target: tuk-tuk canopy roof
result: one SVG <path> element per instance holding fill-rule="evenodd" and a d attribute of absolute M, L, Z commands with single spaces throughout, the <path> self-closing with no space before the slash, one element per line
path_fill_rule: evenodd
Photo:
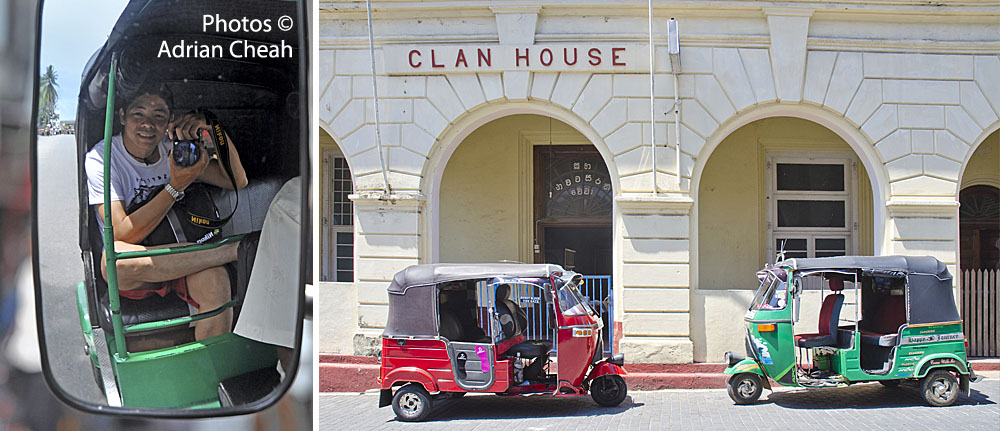
<path fill-rule="evenodd" d="M 859 271 L 862 276 L 906 278 L 907 315 L 909 324 L 917 324 L 960 321 L 961 319 L 954 301 L 953 280 L 945 264 L 930 256 L 840 256 L 836 257 L 796 259 L 788 259 L 776 265 L 798 271 L 821 270 L 838 270 Z"/>
<path fill-rule="evenodd" d="M 934 257 L 926 256 L 837 256 L 837 257 L 790 259 L 777 263 L 777 265 L 797 270 L 832 269 L 856 269 L 879 272 L 883 271 L 890 272 L 934 274 L 947 273 L 946 267 Z"/>
<path fill-rule="evenodd" d="M 389 294 L 404 294 L 408 288 L 422 286 L 433 286 L 439 283 L 453 281 L 482 279 L 498 277 L 519 278 L 538 277 L 547 278 L 553 274 L 565 271 L 561 266 L 550 264 L 533 264 L 499 263 L 478 264 L 470 263 L 468 264 L 428 264 L 411 266 L 395 274 L 393 280 L 388 289 Z"/>
<path fill-rule="evenodd" d="M 470 264 L 430 264 L 410 266 L 396 274 L 388 289 L 389 311 L 385 330 L 382 336 L 389 337 L 399 336 L 406 337 L 437 337 L 439 329 L 438 291 L 436 287 L 439 283 L 464 280 L 480 280 L 492 278 L 547 278 L 555 273 L 564 272 L 563 268 L 557 265 L 545 264 L 511 264 L 507 263 L 485 264 Z"/>

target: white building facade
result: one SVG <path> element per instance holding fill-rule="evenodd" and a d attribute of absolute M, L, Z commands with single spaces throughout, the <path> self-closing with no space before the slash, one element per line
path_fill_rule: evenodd
<path fill-rule="evenodd" d="M 611 276 L 615 346 L 631 362 L 720 362 L 726 350 L 742 351 L 742 317 L 756 285 L 754 273 L 782 247 L 789 256 L 928 254 L 946 263 L 954 275 L 960 268 L 960 192 L 969 187 L 1000 187 L 1000 8 L 995 1 L 922 2 L 898 0 L 863 2 L 653 1 L 651 21 L 647 1 L 408 1 L 373 1 L 372 21 L 375 79 L 373 86 L 365 1 L 319 1 L 319 113 L 322 157 L 319 298 L 320 352 L 372 355 L 386 319 L 388 283 L 396 272 L 415 263 L 516 260 L 557 262 L 594 275 Z M 668 25 L 672 17 L 678 22 L 679 55 L 670 59 Z M 994 250 L 977 242 L 976 251 L 988 260 Z"/>

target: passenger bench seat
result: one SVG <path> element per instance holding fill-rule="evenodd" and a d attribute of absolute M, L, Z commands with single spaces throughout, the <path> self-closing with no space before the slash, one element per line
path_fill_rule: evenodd
<path fill-rule="evenodd" d="M 879 305 L 878 311 L 874 317 L 874 323 L 869 330 L 862 330 L 862 342 L 866 344 L 875 345 L 886 347 L 894 346 L 897 341 L 899 328 L 906 322 L 905 296 L 901 295 L 893 295 L 884 297 Z"/>

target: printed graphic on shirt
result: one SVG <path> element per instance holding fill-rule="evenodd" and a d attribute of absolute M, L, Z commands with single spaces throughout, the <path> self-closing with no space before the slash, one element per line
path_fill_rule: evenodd
<path fill-rule="evenodd" d="M 133 197 L 132 201 L 128 203 L 127 207 L 130 207 L 136 204 L 144 203 L 151 199 L 160 188 L 164 184 L 169 180 L 169 176 L 165 174 L 151 177 L 137 179 L 138 184 L 133 189 Z"/>

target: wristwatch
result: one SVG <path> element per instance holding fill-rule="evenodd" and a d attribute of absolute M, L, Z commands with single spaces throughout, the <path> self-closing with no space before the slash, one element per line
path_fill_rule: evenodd
<path fill-rule="evenodd" d="M 185 195 L 184 191 L 179 191 L 174 188 L 167 182 L 164 187 L 164 188 L 173 198 L 175 202 L 179 201 L 183 199 Z"/>

